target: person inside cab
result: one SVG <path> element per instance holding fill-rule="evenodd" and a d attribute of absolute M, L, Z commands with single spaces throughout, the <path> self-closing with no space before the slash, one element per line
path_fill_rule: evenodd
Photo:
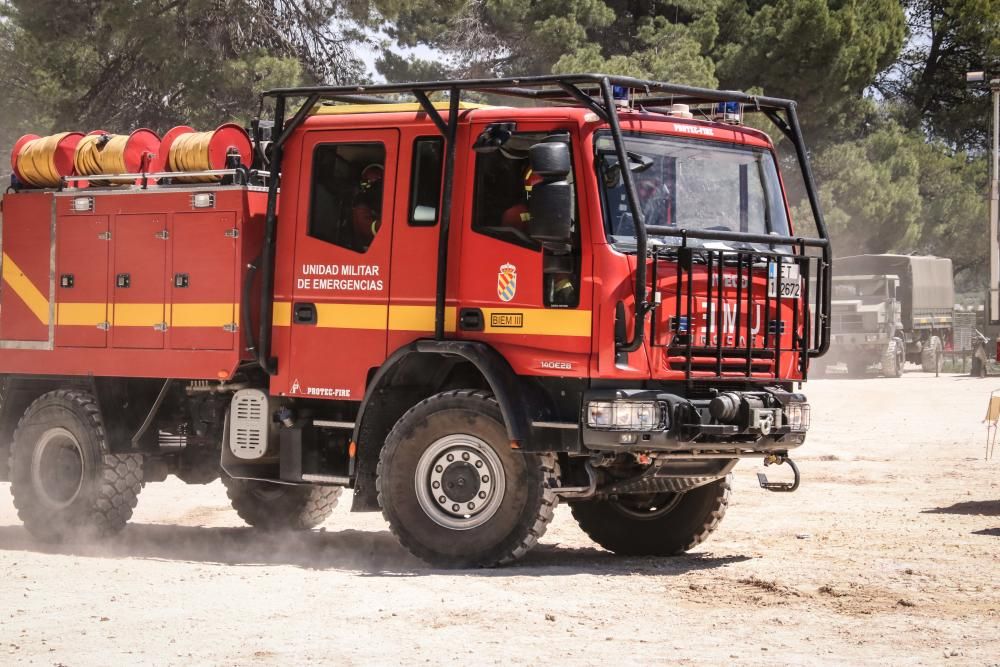
<path fill-rule="evenodd" d="M 380 217 L 383 191 L 384 170 L 382 165 L 375 163 L 367 166 L 361 171 L 360 179 L 353 198 L 351 218 L 355 249 L 362 252 L 366 251 L 376 235 L 381 223 Z"/>

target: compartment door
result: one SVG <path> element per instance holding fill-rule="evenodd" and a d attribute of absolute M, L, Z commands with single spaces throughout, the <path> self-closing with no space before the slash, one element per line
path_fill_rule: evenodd
<path fill-rule="evenodd" d="M 236 338 L 236 325 L 238 321 L 235 271 L 236 243 L 235 228 L 236 214 L 232 212 L 203 211 L 173 214 L 171 233 L 172 263 L 170 286 L 170 312 L 169 345 L 173 349 L 233 350 Z"/>
<path fill-rule="evenodd" d="M 300 202 L 294 253 L 294 291 L 288 314 L 292 355 L 287 364 L 287 394 L 328 398 L 362 400 L 370 370 L 384 363 L 386 356 L 390 259 L 398 137 L 398 130 L 309 131 L 304 138 L 302 172 L 304 176 L 297 185 Z M 427 257 L 410 257 L 409 262 L 429 261 Z"/>
<path fill-rule="evenodd" d="M 61 216 L 57 221 L 56 282 L 56 312 L 55 345 L 59 347 L 85 347 L 102 348 L 107 346 L 108 330 L 108 304 L 109 224 L 107 216 L 85 215 Z"/>
<path fill-rule="evenodd" d="M 166 214 L 129 214 L 116 216 L 113 224 L 114 266 L 110 281 L 113 291 L 112 346 L 118 348 L 162 349 L 167 325 L 165 316 L 166 252 L 168 241 Z"/>

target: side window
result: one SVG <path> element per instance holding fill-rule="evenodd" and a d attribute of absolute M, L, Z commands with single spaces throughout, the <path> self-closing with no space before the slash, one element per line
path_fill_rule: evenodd
<path fill-rule="evenodd" d="M 359 143 L 355 144 L 320 144 L 314 150 L 310 213 L 308 229 L 308 236 L 361 253 L 366 252 L 382 225 L 384 167 L 386 156 L 385 146 L 380 143 Z"/>
<path fill-rule="evenodd" d="M 444 141 L 442 137 L 419 137 L 414 141 L 411 177 L 411 192 L 409 206 L 409 225 L 414 226 L 432 226 L 436 225 L 440 215 L 438 208 L 440 203 L 444 154 Z"/>
<path fill-rule="evenodd" d="M 476 232 L 537 251 L 540 246 L 528 237 L 528 199 L 533 181 L 528 159 L 528 148 L 545 138 L 544 134 L 515 134 L 502 148 L 489 152 L 476 154 L 475 188 L 473 209 L 472 228 Z"/>
<path fill-rule="evenodd" d="M 545 133 L 516 133 L 498 150 L 477 154 L 472 229 L 479 233 L 534 250 L 540 249 L 540 245 L 527 236 L 531 217 L 528 205 L 534 186 L 545 187 L 542 183 L 543 179 L 532 173 L 528 158 L 530 147 L 553 137 Z M 555 252 L 545 249 L 542 253 L 542 289 L 544 305 L 550 308 L 576 308 L 579 304 L 581 256 L 579 224 L 574 224 L 572 244 L 569 248 Z M 572 172 L 567 179 L 573 184 Z"/>

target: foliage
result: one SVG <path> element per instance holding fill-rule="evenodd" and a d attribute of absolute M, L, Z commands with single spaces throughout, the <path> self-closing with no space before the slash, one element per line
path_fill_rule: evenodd
<path fill-rule="evenodd" d="M 990 108 L 985 91 L 965 87 L 963 72 L 988 66 L 1000 73 L 1000 2 L 988 0 L 79 0 L 0 0 L 0 114 L 0 143 L 8 147 L 21 132 L 105 128 L 122 131 L 144 125 L 160 131 L 180 123 L 208 127 L 227 119 L 246 120 L 256 111 L 258 92 L 270 86 L 312 81 L 363 81 L 367 75 L 356 53 L 382 35 L 389 41 L 375 54 L 378 73 L 390 81 L 580 71 L 601 71 L 701 85 L 744 89 L 797 100 L 806 138 L 811 148 L 821 198 L 838 256 L 866 251 L 923 252 L 952 256 L 965 288 L 985 284 L 986 193 Z M 434 58 L 402 57 L 394 47 L 424 47 Z M 801 189 L 789 188 L 802 221 Z"/>
<path fill-rule="evenodd" d="M 352 15 L 329 2 L 293 0 L 81 0 L 69 3 L 62 0 L 3 0 L 0 6 L 0 84 L 5 92 L 2 104 L 3 117 L 17 119 L 5 131 L 5 144 L 29 122 L 36 133 L 73 127 L 88 130 L 104 126 L 118 131 L 143 126 L 162 131 L 178 123 L 210 126 L 223 120 L 246 119 L 256 108 L 256 96 L 264 88 L 307 80 L 357 79 L 364 72 L 349 47 L 358 36 L 334 28 L 337 20 L 347 21 Z"/>
<path fill-rule="evenodd" d="M 964 74 L 968 71 L 992 68 L 996 74 L 1000 74 L 1000 4 L 994 0 L 905 0 L 911 39 L 896 61 L 879 75 L 876 86 L 883 96 L 904 102 L 899 109 L 905 123 L 910 127 L 920 128 L 954 148 L 980 150 L 989 142 L 990 109 L 985 88 L 966 87 Z"/>

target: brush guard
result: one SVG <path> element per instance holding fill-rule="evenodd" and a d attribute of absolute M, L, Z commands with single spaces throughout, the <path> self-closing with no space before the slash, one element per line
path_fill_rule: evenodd
<path fill-rule="evenodd" d="M 685 380 L 715 380 L 720 378 L 755 381 L 771 381 L 782 376 L 782 355 L 793 355 L 801 378 L 806 379 L 810 357 L 820 356 L 829 345 L 830 277 L 829 250 L 825 240 L 766 236 L 768 249 L 726 249 L 693 247 L 689 239 L 722 236 L 728 241 L 745 245 L 751 235 L 728 232 L 689 232 L 674 228 L 649 226 L 648 233 L 680 237 L 680 246 L 657 244 L 652 253 L 652 282 L 656 287 L 659 260 L 673 261 L 675 265 L 675 310 L 665 322 L 670 338 L 666 346 L 666 366 L 668 370 L 683 371 Z M 725 294 L 725 280 L 734 277 L 736 285 L 734 313 Z M 700 316 L 706 319 L 705 341 L 695 341 L 695 323 Z M 657 345 L 658 314 L 654 312 L 651 321 L 650 342 Z M 704 267 L 705 289 L 696 288 L 696 267 Z M 697 313 L 695 299 L 706 299 L 707 313 Z M 793 296 L 783 294 L 785 286 L 794 284 L 798 293 Z M 789 302 L 793 303 L 790 323 L 783 314 Z M 790 327 L 790 346 L 781 344 Z M 754 324 L 754 312 L 759 306 L 762 310 Z M 764 278 L 764 287 L 754 284 Z M 658 299 L 654 299 L 654 309 L 659 309 Z"/>

